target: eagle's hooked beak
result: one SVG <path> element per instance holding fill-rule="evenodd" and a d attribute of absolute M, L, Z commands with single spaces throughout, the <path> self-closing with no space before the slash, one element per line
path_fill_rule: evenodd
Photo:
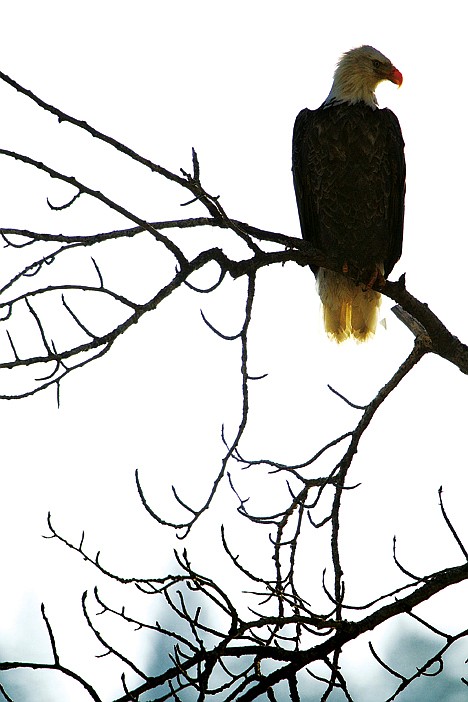
<path fill-rule="evenodd" d="M 401 87 L 403 81 L 403 77 L 401 73 L 397 68 L 393 67 L 392 67 L 391 71 L 388 77 L 388 80 L 395 84 L 399 87 Z"/>

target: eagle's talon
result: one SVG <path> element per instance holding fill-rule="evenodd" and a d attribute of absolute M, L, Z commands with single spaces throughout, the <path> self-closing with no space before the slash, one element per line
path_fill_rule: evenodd
<path fill-rule="evenodd" d="M 376 288 L 379 289 L 385 286 L 386 280 L 379 267 L 376 267 L 370 278 L 368 282 L 364 284 L 363 289 L 364 291 L 371 290 Z"/>

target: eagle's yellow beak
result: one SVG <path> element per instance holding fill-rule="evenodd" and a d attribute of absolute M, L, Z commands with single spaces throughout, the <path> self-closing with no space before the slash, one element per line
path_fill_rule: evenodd
<path fill-rule="evenodd" d="M 393 67 L 388 77 L 388 80 L 395 84 L 399 87 L 401 87 L 403 81 L 403 77 L 401 73 L 397 68 Z"/>

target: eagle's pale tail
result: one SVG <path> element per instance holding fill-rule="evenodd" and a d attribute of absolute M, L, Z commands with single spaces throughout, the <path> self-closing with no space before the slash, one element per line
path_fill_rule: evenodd
<path fill-rule="evenodd" d="M 339 343 L 350 337 L 354 337 L 357 341 L 365 341 L 375 334 L 378 318 L 378 313 L 381 302 L 381 294 L 371 289 L 365 289 L 343 275 L 324 269 L 319 269 L 317 279 L 318 290 L 322 303 L 325 329 L 329 336 Z"/>

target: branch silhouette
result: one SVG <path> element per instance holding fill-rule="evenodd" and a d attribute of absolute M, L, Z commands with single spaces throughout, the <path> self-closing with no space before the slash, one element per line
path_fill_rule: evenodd
<path fill-rule="evenodd" d="M 394 311 L 415 337 L 407 357 L 367 405 L 352 404 L 339 390 L 329 390 L 361 416 L 354 427 L 327 443 L 302 463 L 289 465 L 269 457 L 250 459 L 244 457 L 242 442 L 249 419 L 250 384 L 259 378 L 249 374 L 249 338 L 258 272 L 268 266 L 281 266 L 288 262 L 301 266 L 314 265 L 341 272 L 341 261 L 324 255 L 299 238 L 258 228 L 229 216 L 218 197 L 210 195 L 202 184 L 199 158 L 194 149 L 191 155 L 191 172 L 174 173 L 79 119 L 50 104 L 0 71 L 0 79 L 59 120 L 70 124 L 182 189 L 183 194 L 206 209 L 206 216 L 147 221 L 95 188 L 36 159 L 2 148 L 0 154 L 74 187 L 77 192 L 63 205 L 49 203 L 52 212 L 72 210 L 76 202 L 90 197 L 125 218 L 128 227 L 86 235 L 55 234 L 8 227 L 0 230 L 7 256 L 23 256 L 14 273 L 0 284 L 0 323 L 9 342 L 0 359 L 0 384 L 6 375 L 24 384 L 22 369 L 34 372 L 25 389 L 0 390 L 0 399 L 23 399 L 55 385 L 58 393 L 68 375 L 106 355 L 128 330 L 185 286 L 196 292 L 210 295 L 229 278 L 245 280 L 242 323 L 233 335 L 224 334 L 204 315 L 205 323 L 214 334 L 238 348 L 241 403 L 236 431 L 230 440 L 223 431 L 224 453 L 201 505 L 191 504 L 174 485 L 171 492 L 176 506 L 185 516 L 176 520 L 160 516 L 161 504 L 153 504 L 137 471 L 135 488 L 158 533 L 175 533 L 179 543 L 193 533 L 211 509 L 222 485 L 228 484 L 239 514 L 256 533 L 268 534 L 262 554 L 268 559 L 250 564 L 246 553 L 238 553 L 225 527 L 220 525 L 220 549 L 243 583 L 243 590 L 234 596 L 228 586 L 196 570 L 186 549 L 175 549 L 177 572 L 155 576 L 125 577 L 105 566 L 100 555 L 87 552 L 84 532 L 78 544 L 58 530 L 48 514 L 48 537 L 77 554 L 99 573 L 119 585 L 162 600 L 172 616 L 173 626 L 144 618 L 112 604 L 98 591 L 83 594 L 82 607 L 87 626 L 107 655 L 114 657 L 123 668 L 121 702 L 133 702 L 150 691 L 160 700 L 214 699 L 243 702 L 259 699 L 279 700 L 285 689 L 293 702 L 309 698 L 304 691 L 312 683 L 320 687 L 323 701 L 338 689 L 347 700 L 356 700 L 341 667 L 341 655 L 348 645 L 394 618 L 408 616 L 445 641 L 435 655 L 423 662 L 413 675 L 404 676 L 389 666 L 371 644 L 370 652 L 382 669 L 400 680 L 391 701 L 420 676 L 441 674 L 445 655 L 453 644 L 468 636 L 465 620 L 456 633 L 445 633 L 412 611 L 449 587 L 468 580 L 468 562 L 416 577 L 393 557 L 403 584 L 362 604 L 350 604 L 346 595 L 341 538 L 341 514 L 348 491 L 357 488 L 352 481 L 352 468 L 360 443 L 385 401 L 424 357 L 434 353 L 468 374 L 468 347 L 452 334 L 428 306 L 408 292 L 404 275 L 397 281 L 383 281 L 378 290 L 398 304 Z M 165 258 L 165 275 L 155 273 L 151 294 L 143 300 L 110 286 L 94 255 L 106 243 L 133 240 L 148 236 Z M 94 598 L 104 622 L 111 619 L 172 646 L 163 670 L 156 675 L 119 648 L 99 625 L 88 602 Z M 237 483 L 238 472 L 262 467 L 283 481 L 284 493 L 272 509 L 253 508 Z M 42 608 L 42 615 L 50 645 L 52 663 L 0 662 L 0 672 L 15 669 L 51 670 L 77 681 L 93 701 L 101 700 L 93 686 L 77 673 L 62 665 L 52 625 Z M 310 545 L 318 534 L 328 534 L 329 552 L 324 556 L 320 600 L 316 600 L 304 575 Z M 105 332 L 97 332 L 89 321 L 86 306 L 76 304 L 74 294 L 82 294 L 91 308 L 97 298 L 118 308 L 121 322 L 109 322 Z M 59 344 L 40 310 L 44 299 L 51 300 L 77 331 L 72 340 Z M 48 276 L 65 258 L 83 250 L 89 252 L 88 269 L 79 271 L 77 282 L 51 283 Z M 194 230 L 193 238 L 204 227 L 219 235 L 219 244 L 187 256 L 175 235 L 182 230 Z M 30 324 L 30 353 L 19 352 L 15 341 L 26 310 Z M 467 552 L 439 492 L 442 516 L 466 561 Z M 216 266 L 215 282 L 203 288 L 192 283 L 191 275 Z M 348 276 L 361 283 L 363 272 L 350 260 Z M 339 451 L 341 455 L 326 472 L 319 461 Z M 237 254 L 227 253 L 226 230 L 232 234 Z M 9 700 L 7 688 L 0 683 L 2 694 Z M 95 284 L 86 282 L 91 272 Z"/>

